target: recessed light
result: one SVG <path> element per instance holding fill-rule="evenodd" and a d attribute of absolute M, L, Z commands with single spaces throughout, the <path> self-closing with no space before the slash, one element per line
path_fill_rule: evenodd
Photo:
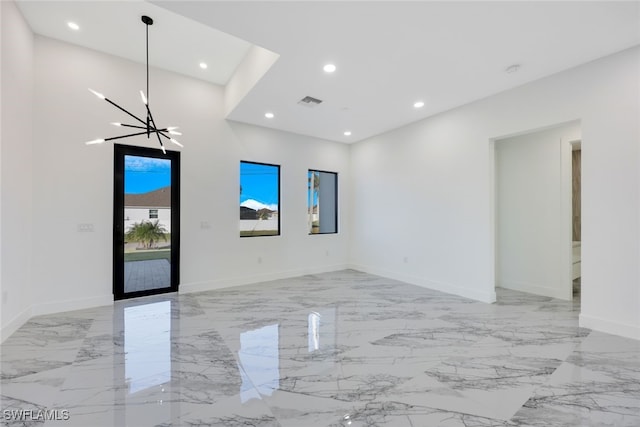
<path fill-rule="evenodd" d="M 274 114 L 271 112 L 267 112 L 266 114 L 265 112 L 265 117 L 269 119 L 270 119 L 274 118 Z"/>
<path fill-rule="evenodd" d="M 415 102 L 413 106 L 415 107 L 413 108 L 421 108 L 426 104 L 422 101 L 419 101 Z"/>
<path fill-rule="evenodd" d="M 199 65 L 201 69 L 207 69 L 208 67 L 209 66 L 205 63 L 203 62 L 202 61 Z"/>
<path fill-rule="evenodd" d="M 344 136 L 351 136 L 352 134 L 352 132 L 350 131 L 345 131 L 344 134 Z"/>
<path fill-rule="evenodd" d="M 326 64 L 323 68 L 324 71 L 328 73 L 332 73 L 336 71 L 336 66 L 333 64 Z"/>
<path fill-rule="evenodd" d="M 74 22 L 68 22 L 67 25 L 69 28 L 75 31 L 79 30 L 79 28 L 80 28 L 78 24 Z"/>

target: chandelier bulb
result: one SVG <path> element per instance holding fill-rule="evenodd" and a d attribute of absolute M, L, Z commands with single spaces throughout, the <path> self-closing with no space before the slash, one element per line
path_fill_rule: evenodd
<path fill-rule="evenodd" d="M 90 88 L 87 89 L 99 98 L 103 100 L 107 99 L 106 98 L 104 95 Z"/>
<path fill-rule="evenodd" d="M 86 142 L 86 145 L 90 145 L 101 144 L 105 142 L 105 139 L 97 139 L 90 141 Z"/>

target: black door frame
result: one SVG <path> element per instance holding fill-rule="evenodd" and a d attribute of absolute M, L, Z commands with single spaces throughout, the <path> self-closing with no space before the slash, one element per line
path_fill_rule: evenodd
<path fill-rule="evenodd" d="M 114 165 L 113 210 L 113 289 L 114 299 L 118 300 L 178 291 L 179 279 L 180 241 L 180 152 L 167 150 L 165 155 L 162 150 L 118 144 L 114 144 Z M 124 279 L 124 159 L 126 155 L 166 159 L 171 160 L 171 246 L 170 287 L 126 293 Z"/>

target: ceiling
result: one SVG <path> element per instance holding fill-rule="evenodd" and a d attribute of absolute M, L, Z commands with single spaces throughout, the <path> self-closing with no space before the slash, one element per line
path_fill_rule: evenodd
<path fill-rule="evenodd" d="M 355 142 L 447 110 L 640 44 L 640 2 L 520 1 L 507 2 L 353 1 L 284 1 L 280 2 L 218 1 L 179 1 L 142 2 L 91 1 L 59 2 L 19 2 L 20 7 L 34 32 L 143 62 L 144 46 L 144 29 L 138 18 L 144 12 L 157 21 L 150 30 L 150 62 L 156 66 L 224 85 L 253 44 L 277 53 L 281 56 L 229 114 L 228 119 L 346 143 Z M 324 101 L 316 107 L 301 106 L 297 102 L 307 95 Z M 82 29 L 74 33 L 65 27 L 68 20 L 77 20 Z M 322 70 L 325 63 L 334 63 L 338 69 L 330 75 Z M 505 69 L 515 63 L 521 66 L 516 73 L 506 73 Z M 208 62 L 209 68 L 203 71 L 196 66 L 201 61 Z M 419 99 L 425 106 L 417 109 L 413 105 Z M 265 112 L 273 112 L 274 118 L 266 119 Z M 349 129 L 352 136 L 343 135 Z"/>
<path fill-rule="evenodd" d="M 140 17 L 146 14 L 155 21 L 149 28 L 149 64 L 153 66 L 221 85 L 225 85 L 249 50 L 250 43 L 145 1 L 18 1 L 17 4 L 34 33 L 82 46 L 145 64 L 145 26 Z M 66 25 L 69 21 L 80 25 L 79 31 L 73 31 Z M 198 65 L 203 62 L 209 66 L 204 70 Z"/>

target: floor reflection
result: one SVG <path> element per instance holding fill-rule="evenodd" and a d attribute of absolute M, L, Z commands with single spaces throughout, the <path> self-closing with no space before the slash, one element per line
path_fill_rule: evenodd
<path fill-rule="evenodd" d="M 308 316 L 308 352 L 311 353 L 319 350 L 328 351 L 336 348 L 336 325 L 337 309 L 332 307 L 333 308 L 326 308 L 320 311 L 313 311 Z"/>
<path fill-rule="evenodd" d="M 261 394 L 269 396 L 279 388 L 280 382 L 279 355 L 279 324 L 273 324 L 254 330 L 243 332 L 240 337 L 240 343 L 241 347 L 238 353 L 242 381 L 241 390 L 241 399 L 243 403 L 256 396 L 255 389 Z"/>
<path fill-rule="evenodd" d="M 154 303 L 124 308 L 125 379 L 128 385 L 129 395 L 145 389 L 171 381 L 171 301 L 162 301 Z"/>
<path fill-rule="evenodd" d="M 179 333 L 179 318 L 172 318 L 172 311 L 179 310 L 176 295 L 167 294 L 139 300 L 128 300 L 117 303 L 114 315 L 114 336 L 118 330 L 122 337 L 121 347 L 116 345 L 114 355 L 117 361 L 114 365 L 114 401 L 119 403 L 120 409 L 113 412 L 113 425 L 160 425 L 177 421 L 180 411 L 180 401 L 175 398 L 179 393 L 180 382 L 175 375 L 180 369 L 180 364 L 175 361 L 172 352 L 172 341 Z"/>

